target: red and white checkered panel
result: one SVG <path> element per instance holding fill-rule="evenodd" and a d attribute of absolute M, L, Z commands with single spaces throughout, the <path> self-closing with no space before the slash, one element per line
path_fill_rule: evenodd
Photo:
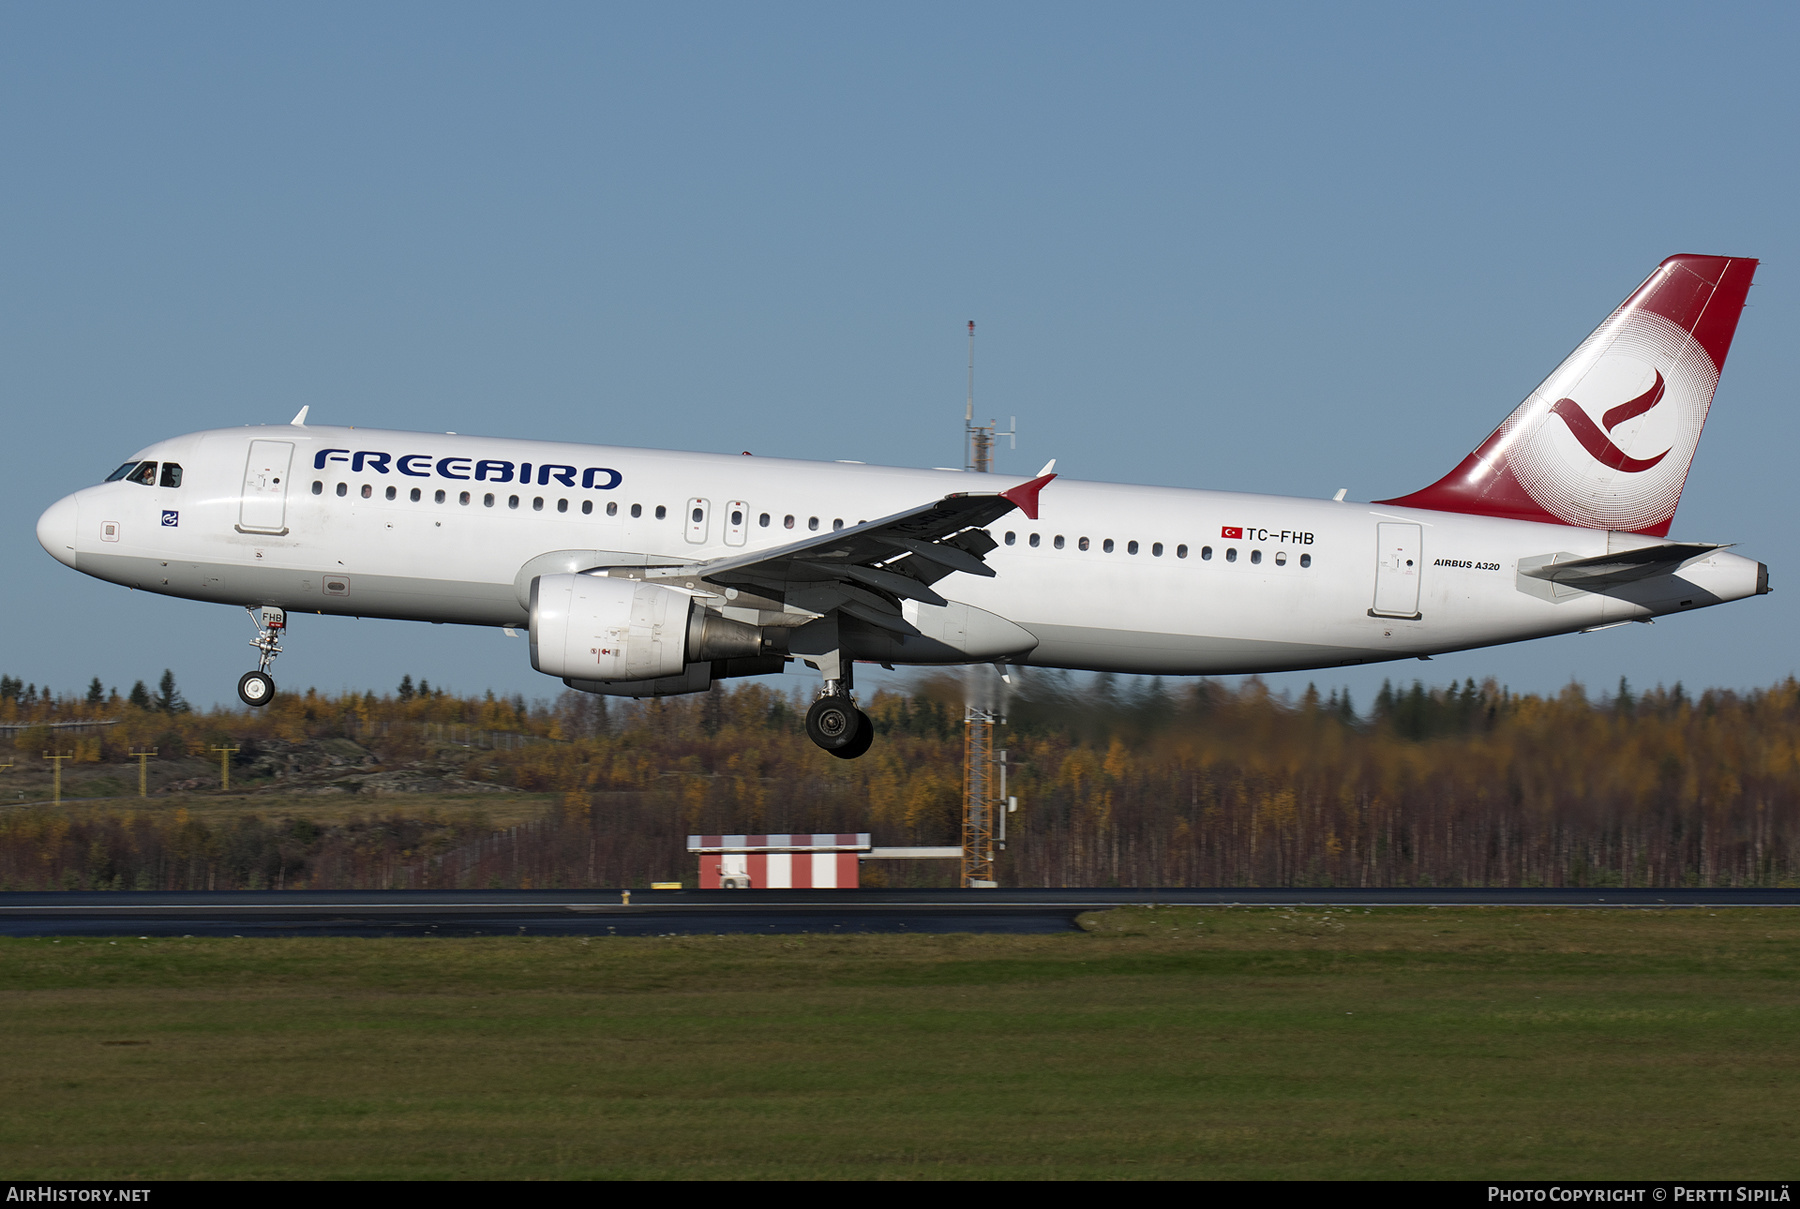
<path fill-rule="evenodd" d="M 729 834 L 689 835 L 687 847 L 692 852 L 748 853 L 755 852 L 822 852 L 867 851 L 872 847 L 870 833 L 774 833 L 770 834 Z"/>
<path fill-rule="evenodd" d="M 720 889 L 726 879 L 747 878 L 751 889 L 857 888 L 859 884 L 859 854 L 872 848 L 869 833 L 761 833 L 722 835 L 689 835 L 687 848 L 699 856 L 700 889 Z"/>

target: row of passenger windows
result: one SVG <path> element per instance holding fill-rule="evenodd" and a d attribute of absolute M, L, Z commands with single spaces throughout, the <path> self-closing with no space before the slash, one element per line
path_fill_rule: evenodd
<path fill-rule="evenodd" d="M 1152 542 L 1149 551 L 1152 557 L 1162 557 L 1166 551 L 1163 542 Z M 1066 549 L 1066 536 L 1058 534 L 1051 539 L 1052 548 L 1059 550 Z M 1126 542 L 1126 554 L 1137 555 L 1142 549 L 1137 539 Z M 1189 547 L 1185 543 L 1175 546 L 1175 558 L 1184 559 L 1189 558 Z M 1036 532 L 1027 535 L 1027 546 L 1035 548 L 1041 546 L 1042 536 Z M 1090 538 L 1084 536 L 1076 538 L 1076 549 L 1087 552 L 1091 547 Z M 1260 564 L 1263 560 L 1263 550 L 1253 548 L 1249 553 L 1249 563 Z M 1237 562 L 1239 555 L 1237 547 L 1225 548 L 1224 559 L 1228 562 Z M 1277 566 L 1285 566 L 1289 558 L 1285 551 L 1277 551 L 1272 558 Z M 1102 539 L 1101 550 L 1105 553 L 1115 552 L 1116 544 L 1112 538 Z M 1202 546 L 1199 556 L 1202 560 L 1210 560 L 1215 556 L 1212 546 Z M 1010 546 L 1017 544 L 1018 534 L 1012 530 L 1004 534 L 1004 544 Z M 1299 565 L 1307 569 L 1313 564 L 1310 552 L 1299 555 Z"/>
<path fill-rule="evenodd" d="M 472 493 L 464 491 L 457 494 L 457 502 L 466 507 L 474 502 Z M 448 503 L 449 493 L 439 488 L 433 494 L 433 502 L 439 504 Z M 491 508 L 497 505 L 497 495 L 486 492 L 481 498 L 482 505 Z M 505 505 L 510 509 L 519 509 L 523 503 L 519 495 L 509 495 Z M 416 487 L 410 490 L 408 499 L 416 504 L 423 501 L 424 491 Z M 555 512 L 564 513 L 569 512 L 569 502 L 565 497 L 555 500 Z M 544 497 L 532 497 L 531 510 L 543 511 L 547 505 Z M 349 484 L 340 481 L 335 487 L 335 494 L 343 498 L 349 494 Z M 584 500 L 580 507 L 581 514 L 590 515 L 594 512 L 594 500 Z M 390 501 L 398 499 L 398 489 L 392 485 L 385 487 L 384 498 Z M 365 483 L 360 488 L 360 497 L 366 499 L 373 498 L 373 486 Z M 321 481 L 313 481 L 312 495 L 324 495 L 325 484 Z M 608 502 L 605 510 L 607 515 L 616 516 L 620 510 L 617 502 Z M 643 512 L 642 504 L 631 504 L 630 512 L 631 517 L 640 517 Z M 658 505 L 654 510 L 656 519 L 666 519 L 667 508 Z"/>
<path fill-rule="evenodd" d="M 735 508 L 730 514 L 729 523 L 734 528 L 744 524 L 745 514 Z M 471 492 L 457 492 L 457 503 L 468 507 L 475 501 Z M 806 518 L 806 529 L 817 532 L 822 526 L 821 517 L 814 516 Z M 481 498 L 482 505 L 489 508 L 497 506 L 498 496 L 486 492 Z M 768 528 L 775 524 L 772 514 L 760 513 L 758 520 L 759 527 Z M 793 530 L 799 523 L 795 514 L 782 517 L 782 527 Z M 621 506 L 613 500 L 605 505 L 606 516 L 618 516 Z M 360 498 L 369 499 L 374 497 L 373 485 L 365 483 L 360 486 Z M 631 518 L 642 518 L 644 506 L 633 502 L 628 509 Z M 350 484 L 339 481 L 335 486 L 335 495 L 345 497 L 349 494 Z M 508 495 L 506 505 L 510 510 L 522 507 L 521 496 Z M 544 497 L 532 497 L 531 509 L 542 512 L 547 505 Z M 440 504 L 448 502 L 448 493 L 440 488 L 433 493 L 433 502 Z M 705 509 L 696 507 L 691 518 L 696 525 L 705 522 Z M 409 492 L 410 502 L 423 502 L 423 489 L 414 487 Z M 569 512 L 569 501 L 564 497 L 555 501 L 555 512 Z M 398 499 L 398 489 L 394 486 L 386 486 L 383 497 L 390 501 Z M 579 509 L 584 516 L 594 512 L 594 500 L 584 500 Z M 659 504 L 653 511 L 654 519 L 665 520 L 669 509 Z M 322 481 L 313 481 L 312 495 L 324 495 L 326 484 Z M 834 518 L 831 522 L 832 531 L 843 530 L 846 522 L 841 518 Z M 179 485 L 179 467 L 176 467 L 177 481 L 174 485 Z"/>
<path fill-rule="evenodd" d="M 744 524 L 744 512 L 734 509 L 728 520 L 733 529 Z M 1148 553 L 1153 557 L 1162 557 L 1166 551 L 1163 542 L 1152 542 Z M 1057 534 L 1050 539 L 1053 549 L 1062 550 L 1068 545 L 1065 535 Z M 467 507 L 475 501 L 471 492 L 464 491 L 457 494 L 457 503 Z M 499 497 L 486 492 L 481 498 L 482 507 L 496 507 Z M 782 528 L 793 529 L 799 524 L 795 515 L 789 514 L 782 517 Z M 819 531 L 822 519 L 814 515 L 805 521 L 808 531 Z M 440 488 L 433 493 L 433 503 L 447 504 L 449 494 Z M 508 495 L 505 506 L 517 510 L 523 504 L 519 495 Z M 1126 553 L 1137 556 L 1142 548 L 1136 539 L 1126 542 Z M 530 504 L 533 511 L 543 511 L 547 505 L 544 497 L 533 497 Z M 769 528 L 774 522 L 771 513 L 759 514 L 758 527 Z M 621 506 L 614 500 L 605 505 L 606 516 L 618 516 Z M 635 502 L 628 507 L 631 518 L 642 518 L 644 506 Z M 1181 543 L 1173 550 L 1177 559 L 1189 558 L 1189 546 Z M 1272 559 L 1277 566 L 1285 566 L 1289 558 L 1285 551 L 1276 551 Z M 1263 550 L 1251 549 L 1248 560 L 1252 565 L 1263 562 Z M 1092 548 L 1088 536 L 1077 537 L 1076 548 L 1083 552 Z M 1029 533 L 1025 543 L 1032 548 L 1041 546 L 1041 534 Z M 423 501 L 423 489 L 411 488 L 408 499 L 416 504 Z M 569 500 L 561 497 L 555 501 L 555 512 L 569 512 Z M 1237 562 L 1239 549 L 1230 547 L 1223 552 L 1226 562 Z M 695 524 L 705 523 L 705 509 L 696 507 L 691 518 Z M 1101 541 L 1101 552 L 1114 553 L 1115 539 L 1108 538 Z M 1014 530 L 1004 533 L 1005 546 L 1017 545 L 1018 535 Z M 657 505 L 652 513 L 657 521 L 667 518 L 667 506 Z M 383 497 L 390 501 L 398 499 L 398 488 L 387 485 Z M 360 488 L 360 498 L 373 499 L 373 486 L 365 483 Z M 175 471 L 173 484 L 165 480 L 164 486 L 180 486 L 180 467 L 164 464 Z M 349 484 L 340 481 L 335 487 L 336 496 L 345 497 L 349 492 Z M 1212 546 L 1203 546 L 1198 555 L 1203 561 L 1214 558 Z M 1305 569 L 1313 565 L 1310 552 L 1299 555 L 1299 565 Z M 592 515 L 595 501 L 583 500 L 580 511 L 584 515 Z M 311 487 L 313 495 L 324 495 L 325 483 L 316 480 Z M 834 532 L 845 527 L 843 518 L 834 518 L 830 526 Z M 117 478 L 132 468 L 130 463 L 112 478 Z M 156 463 L 143 463 L 154 473 Z"/>
<path fill-rule="evenodd" d="M 123 480 L 147 486 L 158 485 L 158 463 L 154 461 L 127 462 L 109 475 L 105 481 L 110 482 Z M 164 461 L 161 465 L 160 486 L 167 488 L 179 488 L 182 481 L 182 467 L 176 463 Z"/>

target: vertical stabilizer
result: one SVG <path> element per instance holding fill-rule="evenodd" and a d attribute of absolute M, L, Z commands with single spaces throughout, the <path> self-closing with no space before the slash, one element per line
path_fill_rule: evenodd
<path fill-rule="evenodd" d="M 1667 536 L 1757 263 L 1754 259 L 1680 255 L 1667 259 L 1452 473 L 1421 491 L 1380 503 Z"/>

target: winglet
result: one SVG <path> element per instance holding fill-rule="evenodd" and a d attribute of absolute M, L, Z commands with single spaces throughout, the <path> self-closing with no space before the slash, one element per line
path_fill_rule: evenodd
<path fill-rule="evenodd" d="M 290 422 L 290 425 L 294 426 L 305 427 L 305 420 L 310 409 L 310 405 L 304 405 Z"/>
<path fill-rule="evenodd" d="M 1023 511 L 1027 518 L 1036 521 L 1038 517 L 1038 500 L 1039 494 L 1045 485 L 1057 476 L 1053 473 L 1045 473 L 1036 478 L 1001 493 L 1001 497 L 1008 500 Z"/>

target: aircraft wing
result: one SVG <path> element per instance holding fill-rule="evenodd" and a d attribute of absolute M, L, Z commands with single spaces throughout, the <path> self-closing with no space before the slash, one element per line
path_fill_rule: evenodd
<path fill-rule="evenodd" d="M 1720 544 L 1698 543 L 1668 543 L 1567 561 L 1550 562 L 1528 568 L 1521 566 L 1518 574 L 1570 587 L 1596 591 L 1622 584 L 1673 573 L 1689 562 L 1726 547 Z"/>
<path fill-rule="evenodd" d="M 700 579 L 717 586 L 734 588 L 822 615 L 835 609 L 883 628 L 905 633 L 913 629 L 901 617 L 901 600 L 910 599 L 938 606 L 947 601 L 930 586 L 955 571 L 990 577 L 996 574 L 983 557 L 998 545 L 983 528 L 1016 508 L 1036 520 L 1038 492 L 1056 475 L 1048 473 L 1000 493 L 956 493 L 883 518 L 816 535 L 782 546 L 650 574 L 646 578 Z"/>

